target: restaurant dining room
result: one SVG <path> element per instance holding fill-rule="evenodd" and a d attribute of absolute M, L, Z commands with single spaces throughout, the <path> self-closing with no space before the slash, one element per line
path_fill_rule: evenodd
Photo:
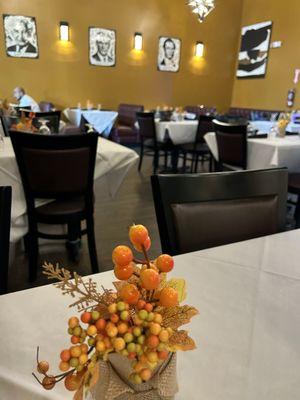
<path fill-rule="evenodd" d="M 110 0 L 0 0 L 0 265 L 0 328 L 5 342 L 0 348 L 0 400 L 300 400 L 300 47 L 300 0 Z"/>

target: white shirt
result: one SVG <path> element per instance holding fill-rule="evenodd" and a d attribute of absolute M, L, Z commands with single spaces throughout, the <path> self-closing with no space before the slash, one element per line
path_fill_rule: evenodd
<path fill-rule="evenodd" d="M 20 100 L 19 103 L 19 107 L 26 107 L 31 106 L 31 110 L 35 112 L 40 112 L 40 110 L 39 106 L 33 98 L 26 94 L 24 94 Z"/>

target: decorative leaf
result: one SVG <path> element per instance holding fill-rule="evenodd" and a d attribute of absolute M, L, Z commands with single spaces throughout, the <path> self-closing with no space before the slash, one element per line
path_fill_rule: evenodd
<path fill-rule="evenodd" d="M 84 388 L 83 381 L 80 386 L 74 395 L 73 400 L 83 400 L 84 398 Z"/>
<path fill-rule="evenodd" d="M 190 322 L 191 318 L 199 313 L 195 307 L 184 305 L 185 306 L 168 307 L 170 308 L 162 307 L 158 307 L 155 311 L 161 314 L 163 319 L 161 324 L 166 327 L 169 327 L 175 330 L 181 326 L 186 324 Z"/>
<path fill-rule="evenodd" d="M 194 340 L 188 336 L 188 332 L 186 331 L 180 330 L 182 331 L 177 331 L 170 337 L 169 342 L 170 349 L 173 351 L 175 350 L 187 351 L 195 349 L 196 347 Z"/>

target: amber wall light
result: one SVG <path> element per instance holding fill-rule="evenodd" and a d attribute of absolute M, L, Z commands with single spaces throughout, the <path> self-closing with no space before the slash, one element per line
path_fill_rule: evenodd
<path fill-rule="evenodd" d="M 136 32 L 134 36 L 134 50 L 139 51 L 141 51 L 143 48 L 143 37 L 142 33 L 140 33 Z"/>
<path fill-rule="evenodd" d="M 204 51 L 204 46 L 203 42 L 197 42 L 195 48 L 195 57 L 203 57 Z"/>
<path fill-rule="evenodd" d="M 69 23 L 65 21 L 61 21 L 60 24 L 60 32 L 59 36 L 61 41 L 69 41 Z"/>

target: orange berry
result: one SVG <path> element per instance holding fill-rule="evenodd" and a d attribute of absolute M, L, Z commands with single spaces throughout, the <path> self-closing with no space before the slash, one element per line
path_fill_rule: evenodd
<path fill-rule="evenodd" d="M 169 355 L 168 351 L 164 350 L 159 352 L 158 353 L 158 358 L 161 360 L 165 360 L 167 359 Z"/>
<path fill-rule="evenodd" d="M 147 290 L 156 290 L 159 285 L 160 281 L 160 277 L 158 273 L 155 270 L 151 269 L 147 269 L 143 271 L 141 271 L 140 276 L 141 286 Z"/>
<path fill-rule="evenodd" d="M 178 292 L 174 289 L 170 287 L 166 287 L 162 289 L 159 295 L 159 304 L 164 307 L 173 307 L 177 305 L 178 303 Z"/>
<path fill-rule="evenodd" d="M 88 323 L 91 321 L 92 317 L 91 318 L 91 313 L 89 312 L 84 312 L 81 316 L 81 320 L 82 322 L 87 324 Z"/>
<path fill-rule="evenodd" d="M 151 370 L 147 368 L 143 369 L 139 374 L 139 375 L 143 381 L 147 381 L 151 379 L 152 374 Z"/>
<path fill-rule="evenodd" d="M 83 343 L 85 344 L 81 344 L 81 346 L 80 346 L 82 354 L 87 354 L 89 349 L 87 344 Z"/>
<path fill-rule="evenodd" d="M 150 237 L 148 237 L 143 244 L 144 249 L 147 251 L 150 249 L 151 245 L 151 241 Z M 140 244 L 134 244 L 134 248 L 139 252 L 143 252 L 142 245 Z"/>
<path fill-rule="evenodd" d="M 115 265 L 114 270 L 115 275 L 117 279 L 122 280 L 128 280 L 132 275 L 134 271 L 134 267 L 133 263 L 131 263 L 125 266 Z"/>
<path fill-rule="evenodd" d="M 105 320 L 101 318 L 102 319 L 98 319 L 95 324 L 96 327 L 98 331 L 103 331 L 105 329 L 106 325 L 106 320 Z"/>
<path fill-rule="evenodd" d="M 147 356 L 147 360 L 151 363 L 153 363 L 157 362 L 158 358 L 158 353 L 156 351 L 152 351 L 148 353 L 147 352 L 146 358 Z"/>
<path fill-rule="evenodd" d="M 90 325 L 87 330 L 87 334 L 90 336 L 93 336 L 97 334 L 97 329 L 95 325 Z"/>
<path fill-rule="evenodd" d="M 169 339 L 169 335 L 170 336 L 168 331 L 166 329 L 162 329 L 159 334 L 159 338 L 161 342 L 166 343 L 167 343 Z"/>
<path fill-rule="evenodd" d="M 110 327 L 105 331 L 107 331 L 107 335 L 111 338 L 116 337 L 118 333 L 118 330 L 116 326 L 112 327 Z"/>
<path fill-rule="evenodd" d="M 106 347 L 108 349 L 112 348 L 112 344 L 110 339 L 109 337 L 105 337 L 104 340 L 103 340 Z"/>
<path fill-rule="evenodd" d="M 161 331 L 162 328 L 161 327 L 158 323 L 151 322 L 149 326 L 149 331 L 150 329 L 151 334 L 156 335 L 158 335 Z"/>
<path fill-rule="evenodd" d="M 113 262 L 118 265 L 122 267 L 124 267 L 131 263 L 133 259 L 133 254 L 131 250 L 128 246 L 117 246 L 113 251 L 112 256 Z"/>
<path fill-rule="evenodd" d="M 141 360 L 140 362 L 137 362 L 137 363 L 134 367 L 135 372 L 139 373 L 140 372 L 144 369 L 145 366 L 143 362 L 142 364 Z"/>
<path fill-rule="evenodd" d="M 55 377 L 53 376 L 45 376 L 42 381 L 42 385 L 46 390 L 50 390 L 55 386 L 56 382 Z"/>
<path fill-rule="evenodd" d="M 121 288 L 120 293 L 120 297 L 126 302 L 131 305 L 133 305 L 137 303 L 140 297 L 140 293 L 137 288 L 134 284 L 126 284 Z"/>
<path fill-rule="evenodd" d="M 110 317 L 111 322 L 115 323 L 116 324 L 119 320 L 119 316 L 116 314 L 112 314 Z"/>
<path fill-rule="evenodd" d="M 128 329 L 128 325 L 124 322 L 120 322 L 117 327 L 119 334 L 121 334 L 121 335 L 126 333 Z"/>
<path fill-rule="evenodd" d="M 148 347 L 152 349 L 157 347 L 159 344 L 159 338 L 157 336 L 153 335 L 152 335 L 148 337 L 146 342 Z"/>
<path fill-rule="evenodd" d="M 74 344 L 78 344 L 80 342 L 80 338 L 76 336 L 73 335 L 71 338 L 71 343 Z"/>
<path fill-rule="evenodd" d="M 121 351 L 125 348 L 126 344 L 123 338 L 116 338 L 113 343 L 113 345 L 116 351 Z"/>
<path fill-rule="evenodd" d="M 147 312 L 152 312 L 153 308 L 153 307 L 151 303 L 147 303 L 144 308 Z"/>
<path fill-rule="evenodd" d="M 129 232 L 129 237 L 131 242 L 135 245 L 135 244 L 140 245 L 144 243 L 148 237 L 149 236 L 147 228 L 146 228 L 142 225 L 134 225 L 130 227 Z"/>
<path fill-rule="evenodd" d="M 71 317 L 68 322 L 69 327 L 72 328 L 76 328 L 74 327 L 79 326 L 79 319 L 76 317 Z"/>
<path fill-rule="evenodd" d="M 144 308 L 146 304 L 146 302 L 144 300 L 140 299 L 137 304 L 137 309 L 140 310 Z"/>
<path fill-rule="evenodd" d="M 72 346 L 70 349 L 70 353 L 72 358 L 78 358 L 81 354 L 81 346 Z"/>
<path fill-rule="evenodd" d="M 96 344 L 96 350 L 100 352 L 104 352 L 106 348 L 106 346 L 104 342 L 105 341 L 98 341 Z"/>
<path fill-rule="evenodd" d="M 162 272 L 167 273 L 171 271 L 173 269 L 174 265 L 174 261 L 172 257 L 166 254 L 163 254 L 157 258 L 156 263 L 157 268 Z"/>
<path fill-rule="evenodd" d="M 37 366 L 37 368 L 38 372 L 42 374 L 46 374 L 49 369 L 49 363 L 46 361 L 40 361 Z"/>
<path fill-rule="evenodd" d="M 68 362 L 61 361 L 59 365 L 59 369 L 63 372 L 65 372 L 69 370 L 70 366 Z"/>
<path fill-rule="evenodd" d="M 136 358 L 136 352 L 132 352 L 128 354 L 128 359 L 132 360 Z"/>
<path fill-rule="evenodd" d="M 67 390 L 71 391 L 75 391 L 79 388 L 80 382 L 80 381 L 76 375 L 72 374 L 73 375 L 68 375 L 65 379 L 64 383 Z"/>
<path fill-rule="evenodd" d="M 85 365 L 87 363 L 88 359 L 88 355 L 86 354 L 81 354 L 79 357 L 79 364 L 81 365 Z"/>
<path fill-rule="evenodd" d="M 64 350 L 60 353 L 60 357 L 62 361 L 67 362 L 69 361 L 71 357 L 71 353 L 70 350 L 66 350 L 68 349 Z"/>

